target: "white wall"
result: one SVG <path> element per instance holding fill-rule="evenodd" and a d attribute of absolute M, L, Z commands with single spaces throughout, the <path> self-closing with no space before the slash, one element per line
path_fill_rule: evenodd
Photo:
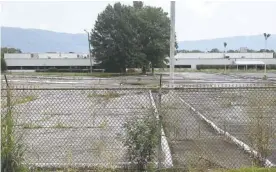
<path fill-rule="evenodd" d="M 186 58 L 180 58 L 182 59 L 178 59 L 175 61 L 175 65 L 191 65 L 192 68 L 195 69 L 195 66 L 198 65 L 229 65 L 234 63 L 232 62 L 236 60 L 234 59 L 220 59 L 222 58 L 216 59 L 204 59 Z M 269 65 L 274 64 L 272 65 L 276 65 L 276 58 L 272 59 L 239 59 L 239 61 L 254 61 L 259 60 L 257 61 L 262 61 L 266 64 Z M 169 63 L 168 64 L 169 66 Z"/>
<path fill-rule="evenodd" d="M 20 54 L 4 54 L 4 58 L 7 59 L 14 58 L 18 59 L 25 58 L 23 59 L 27 58 L 32 59 L 30 58 L 37 59 L 45 59 L 52 58 L 50 59 L 57 58 L 82 58 L 87 57 L 87 54 L 83 54 L 67 53 L 33 53 L 32 52 L 33 56 L 32 58 L 31 53 L 24 53 Z"/>
<path fill-rule="evenodd" d="M 6 59 L 7 66 L 90 66 L 90 60 L 88 59 L 61 59 L 55 58 L 57 59 Z"/>
<path fill-rule="evenodd" d="M 176 55 L 175 65 L 189 65 L 193 66 L 200 65 L 227 65 L 232 64 L 234 59 L 236 58 L 240 60 L 257 60 L 262 61 L 267 64 L 272 64 L 276 65 L 276 58 L 273 58 L 273 53 L 267 53 L 267 58 L 264 58 L 264 53 L 229 53 L 231 59 L 226 59 L 222 57 L 223 53 L 180 53 Z M 87 59 L 81 58 L 77 58 L 77 54 L 63 53 L 65 54 L 51 53 L 43 53 L 39 54 L 39 58 L 31 58 L 31 54 L 29 53 L 27 54 L 4 54 L 5 56 L 6 62 L 8 66 L 53 66 L 90 66 L 90 61 L 88 57 Z M 241 57 L 241 54 L 247 57 L 241 59 L 237 57 Z M 48 59 L 48 55 L 50 55 L 51 59 Z M 94 60 L 93 64 L 96 64 Z"/>
<path fill-rule="evenodd" d="M 174 57 L 177 58 L 210 58 L 224 58 L 224 54 L 222 53 L 179 53 Z M 226 53 L 227 56 L 229 56 L 229 58 L 242 58 L 243 55 L 244 57 L 245 58 L 273 58 L 273 53 L 266 53 L 266 56 L 265 53 Z"/>
<path fill-rule="evenodd" d="M 4 56 L 5 59 L 14 58 L 19 58 L 30 59 L 31 57 L 31 55 L 26 53 L 25 55 L 25 53 L 19 54 L 15 54 L 5 53 Z"/>

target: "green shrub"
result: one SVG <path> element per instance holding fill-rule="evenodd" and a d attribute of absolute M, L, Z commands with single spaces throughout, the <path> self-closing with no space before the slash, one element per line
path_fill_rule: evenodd
<path fill-rule="evenodd" d="M 148 167 L 154 159 L 156 152 L 156 148 L 158 144 L 158 128 L 157 121 L 153 114 L 149 113 L 151 114 L 146 116 L 141 119 L 135 118 L 131 120 L 128 121 L 124 126 L 126 130 L 126 135 L 124 139 L 124 145 L 127 146 L 128 150 L 129 160 L 133 163 L 131 164 L 135 165 L 138 170 L 144 170 L 148 168 Z"/>

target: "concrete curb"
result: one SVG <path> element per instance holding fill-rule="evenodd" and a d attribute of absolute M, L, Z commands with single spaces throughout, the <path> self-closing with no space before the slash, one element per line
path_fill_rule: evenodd
<path fill-rule="evenodd" d="M 227 132 L 223 130 L 214 124 L 211 120 L 207 119 L 204 115 L 197 111 L 196 110 L 196 109 L 186 102 L 181 98 L 179 97 L 180 100 L 184 103 L 193 111 L 202 119 L 217 132 L 217 133 L 222 134 L 228 139 L 230 140 L 238 146 L 242 148 L 244 151 L 248 153 L 254 157 L 258 157 L 260 160 L 264 160 L 265 162 L 265 166 L 268 167 L 275 167 L 276 165 L 271 162 L 270 160 L 266 159 L 263 158 L 258 156 L 259 154 L 258 152 L 243 142 L 238 139 Z"/>
<path fill-rule="evenodd" d="M 161 127 L 161 141 L 162 153 L 163 151 L 165 155 L 165 159 L 163 163 L 163 164 L 165 168 L 169 168 L 173 167 L 173 164 L 172 157 L 169 145 L 163 129 L 163 127 Z M 156 118 L 159 119 L 158 111 L 155 104 L 151 91 L 150 89 L 149 93 L 151 101 L 152 106 L 154 107 L 154 111 L 156 115 Z"/>

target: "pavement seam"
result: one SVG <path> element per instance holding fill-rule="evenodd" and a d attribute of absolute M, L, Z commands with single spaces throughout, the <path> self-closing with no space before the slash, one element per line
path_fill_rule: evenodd
<path fill-rule="evenodd" d="M 173 165 L 172 157 L 169 145 L 163 129 L 163 125 L 161 125 L 161 141 L 162 151 L 164 152 L 165 156 L 164 165 L 166 168 L 170 168 L 174 166 Z M 154 109 L 155 115 L 156 113 L 156 118 L 159 119 L 158 111 L 156 107 L 155 102 L 153 98 L 151 90 L 149 92 L 151 103 Z"/>
<path fill-rule="evenodd" d="M 212 121 L 208 119 L 202 114 L 198 111 L 191 105 L 185 101 L 181 98 L 179 97 L 180 100 L 185 104 L 193 111 L 202 119 L 217 132 L 217 133 L 222 134 L 227 138 L 229 139 L 244 150 L 244 151 L 248 153 L 254 157 L 258 157 L 260 160 L 264 160 L 265 162 L 265 166 L 270 167 L 275 167 L 276 165 L 271 162 L 270 160 L 266 159 L 263 158 L 258 156 L 259 154 L 258 152 L 249 146 L 232 135 L 226 131 L 225 131 L 217 126 Z"/>

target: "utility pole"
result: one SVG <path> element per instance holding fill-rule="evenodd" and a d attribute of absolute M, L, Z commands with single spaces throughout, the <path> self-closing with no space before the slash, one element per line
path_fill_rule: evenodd
<path fill-rule="evenodd" d="M 170 27 L 170 87 L 172 88 L 174 84 L 174 63 L 175 47 L 175 1 L 171 1 L 171 8 L 170 13 L 171 11 L 170 22 L 171 22 L 170 25 L 171 29 Z"/>
<path fill-rule="evenodd" d="M 92 55 L 91 51 L 92 53 L 91 47 L 90 38 L 90 34 L 87 30 L 83 30 L 87 33 L 88 37 L 88 38 L 89 52 L 90 66 L 90 73 L 92 73 L 92 65 L 93 67 L 92 60 Z"/>

